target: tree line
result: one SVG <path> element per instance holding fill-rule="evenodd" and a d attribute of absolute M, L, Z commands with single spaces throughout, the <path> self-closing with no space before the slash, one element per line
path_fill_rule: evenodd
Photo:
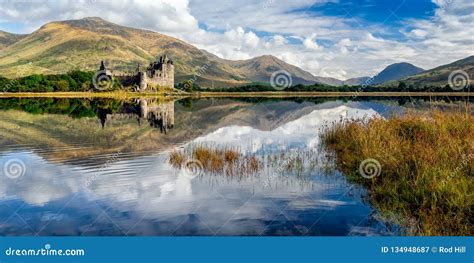
<path fill-rule="evenodd" d="M 270 85 L 265 83 L 258 83 L 234 87 L 225 87 L 210 89 L 200 87 L 197 83 L 189 81 L 185 81 L 180 83 L 175 84 L 175 88 L 188 92 L 202 91 L 225 92 L 268 92 L 275 91 L 298 92 L 456 92 L 447 85 L 442 87 L 436 86 L 420 86 L 399 82 L 398 86 L 350 86 L 346 85 L 340 86 L 333 86 L 317 83 L 310 85 L 304 85 L 300 84 L 277 90 Z M 64 74 L 48 75 L 38 74 L 12 79 L 0 77 L 0 92 L 77 92 L 98 91 L 100 90 L 94 89 L 93 79 L 95 76 L 95 72 L 88 72 L 76 70 Z M 124 87 L 119 80 L 113 79 L 112 84 L 106 88 L 99 91 L 125 90 L 131 90 L 133 87 Z"/>
<path fill-rule="evenodd" d="M 38 74 L 12 79 L 8 79 L 0 76 L 0 92 L 84 92 L 94 90 L 93 80 L 95 73 L 76 70 L 63 74 L 48 75 Z M 114 85 L 110 86 L 109 90 L 114 90 L 122 88 L 119 81 L 113 81 Z"/>

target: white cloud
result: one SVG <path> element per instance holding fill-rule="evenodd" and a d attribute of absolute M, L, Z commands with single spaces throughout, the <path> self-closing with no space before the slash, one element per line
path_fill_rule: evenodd
<path fill-rule="evenodd" d="M 228 31 L 227 30 L 224 34 L 229 41 L 231 41 L 235 43 L 240 43 L 240 44 L 250 48 L 256 48 L 258 45 L 260 40 L 256 34 L 251 31 L 247 32 L 241 27 L 237 27 L 236 29 L 232 29 Z"/>
<path fill-rule="evenodd" d="M 55 1 L 51 0 L 39 1 L 24 1 L 20 2 L 0 0 L 0 22 L 22 22 L 27 29 L 35 29 L 45 23 L 56 20 L 79 19 L 88 16 L 98 16 L 105 19 L 119 24 L 138 27 L 171 33 L 176 32 L 190 32 L 198 29 L 198 21 L 189 13 L 188 0 L 159 0 L 155 1 L 139 0 L 67 0 Z"/>
<path fill-rule="evenodd" d="M 448 0 L 432 0 L 438 7 L 433 18 L 426 20 L 412 20 L 407 24 L 412 28 L 406 35 L 413 44 L 419 54 L 415 57 L 418 64 L 427 68 L 450 62 L 474 54 L 474 3 L 469 0 L 460 0 L 456 1 Z"/>
<path fill-rule="evenodd" d="M 410 31 L 410 36 L 412 37 L 419 38 L 423 38 L 427 36 L 428 34 L 428 32 L 424 30 L 418 29 L 412 29 L 414 30 Z"/>
<path fill-rule="evenodd" d="M 288 42 L 286 38 L 284 36 L 280 35 L 279 36 L 278 34 L 273 36 L 273 42 L 276 46 L 277 45 L 281 46 L 287 44 Z"/>
<path fill-rule="evenodd" d="M 304 40 L 303 44 L 307 49 L 314 50 L 318 50 L 323 48 L 317 44 L 316 39 L 316 34 L 314 33 L 309 37 L 308 37 Z"/>

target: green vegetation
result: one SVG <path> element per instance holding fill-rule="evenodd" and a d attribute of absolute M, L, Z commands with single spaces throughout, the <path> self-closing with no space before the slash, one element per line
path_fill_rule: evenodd
<path fill-rule="evenodd" d="M 389 87 L 381 86 L 350 86 L 346 85 L 340 86 L 333 86 L 322 84 L 304 85 L 300 84 L 289 87 L 282 90 L 277 90 L 267 84 L 255 84 L 236 87 L 224 88 L 208 89 L 197 87 L 194 88 L 195 91 L 230 92 L 266 92 L 273 91 L 296 92 L 349 92 L 353 93 L 364 92 L 462 92 L 467 90 L 462 90 L 456 91 L 452 89 L 447 85 L 443 87 L 437 86 L 420 86 L 408 85 L 401 81 L 398 86 L 394 87 L 388 86 Z"/>
<path fill-rule="evenodd" d="M 0 77 L 0 91 L 5 92 L 84 92 L 93 90 L 95 91 L 92 81 L 94 74 L 93 72 L 86 72 L 75 70 L 66 74 L 48 75 L 37 74 L 15 79 L 9 79 Z M 104 91 L 118 90 L 122 88 L 119 81 L 113 81 L 113 85 Z"/>
<path fill-rule="evenodd" d="M 428 114 L 412 113 L 401 116 L 393 116 L 387 119 L 379 117 L 362 120 L 339 121 L 326 127 L 322 134 L 323 146 L 334 154 L 336 166 L 352 180 L 365 186 L 369 191 L 371 203 L 381 212 L 382 216 L 403 226 L 408 235 L 474 235 L 473 221 L 474 163 L 474 117 L 468 112 L 439 112 L 434 110 Z M 363 160 L 374 159 L 380 163 L 380 173 L 370 179 L 364 178 L 359 170 Z"/>
<path fill-rule="evenodd" d="M 87 92 L 91 91 L 96 92 L 125 91 L 131 91 L 131 87 L 124 87 L 118 79 L 114 79 L 109 87 L 105 84 L 105 89 L 95 89 L 92 80 L 94 77 L 94 72 L 87 72 L 78 70 L 74 70 L 66 74 L 48 75 L 37 74 L 15 79 L 8 79 L 0 76 L 0 92 L 11 92 L 13 93 L 22 92 Z M 466 90 L 455 91 L 447 85 L 443 87 L 431 86 L 417 87 L 400 82 L 397 87 L 369 86 L 333 86 L 322 84 L 304 85 L 300 84 L 280 90 L 274 89 L 271 85 L 264 83 L 258 83 L 242 86 L 210 89 L 201 87 L 193 81 L 189 80 L 176 84 L 175 88 L 187 92 L 216 92 L 221 93 L 228 92 L 232 93 L 245 92 L 274 92 L 278 91 L 285 92 L 346 92 L 350 93 L 367 92 L 466 92 Z"/>
<path fill-rule="evenodd" d="M 194 90 L 201 91 L 224 92 L 252 92 L 273 91 L 278 91 L 271 86 L 267 84 L 253 84 L 251 85 L 247 85 L 234 87 L 224 88 L 207 89 L 203 88 L 197 88 Z"/>
<path fill-rule="evenodd" d="M 186 92 L 192 92 L 197 90 L 201 90 L 200 86 L 196 83 L 191 80 L 187 80 L 180 83 L 176 84 L 175 83 L 175 88 Z"/>

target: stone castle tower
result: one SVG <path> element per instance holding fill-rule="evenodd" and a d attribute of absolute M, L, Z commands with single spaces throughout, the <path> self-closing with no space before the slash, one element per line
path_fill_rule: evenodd
<path fill-rule="evenodd" d="M 139 92 L 150 91 L 157 91 L 161 87 L 174 88 L 174 68 L 173 61 L 165 55 L 160 57 L 157 61 L 150 63 L 148 67 L 143 71 L 139 64 L 134 75 L 115 75 L 114 78 L 119 80 L 123 86 L 128 87 L 135 87 L 135 91 L 141 91 Z M 112 79 L 112 73 L 105 66 L 104 60 L 102 61 L 99 69 L 96 75 L 100 76 L 104 74 L 108 76 Z"/>
<path fill-rule="evenodd" d="M 145 71 L 141 71 L 140 67 L 139 65 L 137 69 L 137 73 L 138 85 L 139 91 L 144 91 L 157 88 L 158 87 L 165 87 L 174 88 L 174 68 L 173 61 L 165 55 L 157 59 L 159 60 L 150 64 Z"/>

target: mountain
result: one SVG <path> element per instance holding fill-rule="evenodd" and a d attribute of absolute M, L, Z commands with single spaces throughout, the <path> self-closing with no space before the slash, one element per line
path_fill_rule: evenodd
<path fill-rule="evenodd" d="M 193 75 L 196 69 L 204 65 L 209 65 L 203 77 L 218 82 L 225 82 L 246 83 L 245 77 L 239 75 L 226 65 L 220 65 L 213 61 L 209 61 L 202 51 L 178 39 L 154 32 L 124 27 L 110 23 L 99 18 L 85 18 L 85 19 L 56 22 L 49 23 L 15 43 L 2 50 L 0 57 L 0 74 L 6 76 L 14 74 L 20 66 L 33 62 L 23 74 L 40 73 L 49 74 L 64 73 L 73 69 L 90 70 L 97 70 L 100 60 L 105 60 L 109 66 L 118 74 L 134 70 L 139 63 L 145 65 L 154 60 L 161 54 L 166 53 L 174 60 L 177 80 L 189 78 Z"/>
<path fill-rule="evenodd" d="M 311 84 L 317 82 L 325 82 L 326 78 L 319 78 L 297 67 L 284 62 L 273 56 L 262 56 L 246 60 L 234 61 L 223 59 L 175 38 L 151 31 L 131 28 L 117 25 L 96 17 L 75 20 L 52 22 L 44 25 L 36 31 L 17 40 L 10 34 L 5 33 L 5 40 L 0 40 L 5 47 L 0 51 L 0 75 L 8 76 L 15 74 L 21 66 L 32 62 L 27 69 L 22 70 L 25 75 L 35 73 L 51 74 L 64 73 L 73 69 L 90 70 L 96 70 L 101 60 L 105 60 L 110 68 L 117 74 L 128 73 L 135 70 L 138 64 L 147 65 L 161 55 L 166 53 L 174 61 L 176 82 L 193 79 L 202 86 L 231 86 L 247 84 L 254 82 L 269 82 L 271 74 L 277 70 L 284 70 L 292 74 L 294 84 Z"/>
<path fill-rule="evenodd" d="M 367 82 L 370 78 L 371 77 L 359 77 L 357 78 L 351 78 L 344 81 L 343 80 L 343 85 L 353 86 L 356 85 L 361 85 Z"/>
<path fill-rule="evenodd" d="M 14 34 L 6 32 L 0 30 L 0 50 L 1 50 L 9 46 L 22 39 L 25 35 L 18 34 Z"/>
<path fill-rule="evenodd" d="M 424 69 L 415 66 L 409 63 L 403 62 L 402 63 L 398 63 L 392 64 L 388 66 L 383 70 L 375 76 L 374 76 L 370 82 L 371 86 L 373 84 L 380 84 L 385 82 L 399 80 L 406 77 L 417 74 L 424 71 Z"/>
<path fill-rule="evenodd" d="M 467 78 L 473 86 L 474 82 L 474 56 L 469 56 L 469 57 L 455 61 L 449 64 L 443 65 L 420 73 L 400 80 L 409 85 L 414 85 L 415 87 L 430 86 L 437 86 L 442 87 L 447 85 L 449 77 L 452 71 L 461 70 L 467 73 Z M 398 85 L 398 82 L 392 82 L 391 85 Z M 462 78 L 466 79 L 466 77 Z"/>
<path fill-rule="evenodd" d="M 303 70 L 300 68 L 285 62 L 271 55 L 265 55 L 246 60 L 239 60 L 235 61 L 218 58 L 218 57 L 209 53 L 210 59 L 214 59 L 233 68 L 241 74 L 256 82 L 268 82 L 270 79 L 273 73 L 279 70 L 285 70 L 291 75 L 293 84 L 314 84 L 315 82 L 329 84 L 332 80 L 331 78 L 317 77 L 308 72 Z"/>
<path fill-rule="evenodd" d="M 346 85 L 350 86 L 367 84 L 368 85 L 372 85 L 381 84 L 386 82 L 399 80 L 408 76 L 414 75 L 425 70 L 415 66 L 409 63 L 403 62 L 401 63 L 397 63 L 389 65 L 376 75 L 372 77 L 363 77 L 351 78 L 341 82 L 339 85 Z"/>
<path fill-rule="evenodd" d="M 267 82 L 270 78 L 273 73 L 281 69 L 285 69 L 292 77 L 292 81 L 296 84 L 300 83 L 303 84 L 312 84 L 316 81 L 315 77 L 311 74 L 297 67 L 284 62 L 273 56 L 266 55 L 253 58 L 248 60 L 232 61 L 227 61 L 227 65 L 228 64 L 235 68 L 244 75 L 249 77 L 250 79 L 261 82 Z"/>

